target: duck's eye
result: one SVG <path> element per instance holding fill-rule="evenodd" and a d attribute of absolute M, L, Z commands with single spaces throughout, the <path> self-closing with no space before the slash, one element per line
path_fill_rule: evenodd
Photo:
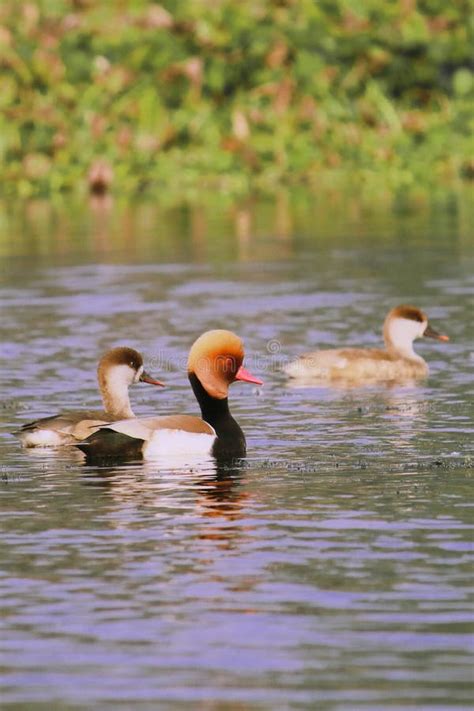
<path fill-rule="evenodd" d="M 135 368 L 135 366 L 133 362 L 130 362 L 129 364 L 131 368 Z"/>

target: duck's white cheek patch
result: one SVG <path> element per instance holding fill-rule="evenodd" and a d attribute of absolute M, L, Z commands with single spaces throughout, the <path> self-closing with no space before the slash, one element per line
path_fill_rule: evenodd
<path fill-rule="evenodd" d="M 114 393 L 122 394 L 123 391 L 127 391 L 129 385 L 135 381 L 136 373 L 131 367 L 125 364 L 115 365 L 111 367 L 107 375 L 107 384 L 110 391 Z"/>
<path fill-rule="evenodd" d="M 403 318 L 395 318 L 390 325 L 389 332 L 393 343 L 402 347 L 411 347 L 412 342 L 417 338 L 422 336 L 426 328 L 427 322 L 418 322 Z"/>
<path fill-rule="evenodd" d="M 200 455 L 204 456 L 210 454 L 216 438 L 215 435 L 189 432 L 178 430 L 162 429 L 154 432 L 152 436 L 145 444 L 143 450 L 144 459 L 148 460 L 152 459 L 168 461 L 178 458 L 184 462 L 187 456 Z"/>

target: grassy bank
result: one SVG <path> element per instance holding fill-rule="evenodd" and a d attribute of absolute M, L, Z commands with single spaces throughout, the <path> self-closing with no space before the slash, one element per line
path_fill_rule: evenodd
<path fill-rule="evenodd" d="M 236 194 L 272 190 L 279 185 L 305 184 L 315 188 L 350 183 L 370 189 L 431 188 L 473 179 L 472 112 L 473 75 L 470 69 L 472 19 L 467 1 L 415 0 L 357 2 L 350 0 L 172 0 L 158 4 L 142 0 L 107 2 L 103 0 L 3 0 L 0 11 L 0 160 L 3 193 L 23 196 L 111 188 L 118 193 L 131 194 L 143 191 L 197 193 L 204 189 Z"/>

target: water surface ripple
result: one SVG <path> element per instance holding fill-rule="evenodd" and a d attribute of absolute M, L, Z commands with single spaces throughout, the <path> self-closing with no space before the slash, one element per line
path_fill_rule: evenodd
<path fill-rule="evenodd" d="M 271 225 L 250 235 L 234 234 L 224 219 L 198 238 L 185 221 L 175 226 L 159 221 L 135 242 L 121 239 L 121 222 L 102 222 L 102 241 L 89 243 L 90 225 L 86 220 L 46 243 L 30 224 L 15 243 L 12 226 L 3 228 L 4 269 L 1 274 L 3 387 L 0 438 L 2 518 L 0 590 L 3 614 L 0 644 L 2 706 L 6 708 L 169 708 L 468 709 L 472 698 L 472 395 L 472 295 L 474 291 L 472 246 L 453 215 L 433 231 L 428 223 L 395 221 L 375 240 L 379 222 L 354 236 L 349 223 L 327 240 L 318 239 L 311 222 L 274 237 Z M 129 344 L 144 352 L 148 370 L 169 384 L 164 392 L 140 384 L 131 391 L 136 413 L 197 412 L 185 374 L 186 353 L 197 334 L 214 326 L 231 328 L 245 339 L 248 367 L 266 381 L 262 389 L 236 383 L 231 392 L 232 410 L 248 435 L 248 459 L 220 469 L 212 462 L 191 471 L 141 463 L 99 468 L 85 466 L 80 452 L 23 451 L 9 432 L 23 422 L 70 407 L 96 404 L 95 366 L 98 355 L 111 345 Z M 385 311 L 399 302 L 413 302 L 427 311 L 434 326 L 450 334 L 451 343 L 418 342 L 417 349 L 430 363 L 431 377 L 420 384 L 343 389 L 289 387 L 279 367 L 307 348 L 378 344 Z"/>

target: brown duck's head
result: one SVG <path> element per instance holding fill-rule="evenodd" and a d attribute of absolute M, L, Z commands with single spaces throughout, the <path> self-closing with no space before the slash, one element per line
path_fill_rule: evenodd
<path fill-rule="evenodd" d="M 162 382 L 155 379 L 147 373 L 144 369 L 143 359 L 141 354 L 134 349 L 124 346 L 120 346 L 107 351 L 100 360 L 98 366 L 98 377 L 100 383 L 111 382 L 109 381 L 119 382 L 128 386 L 140 381 L 159 386 L 164 386 Z"/>
<path fill-rule="evenodd" d="M 188 373 L 196 375 L 204 388 L 213 398 L 223 399 L 227 397 L 229 385 L 235 381 L 239 380 L 260 385 L 264 384 L 261 380 L 253 376 L 243 368 L 244 350 L 242 340 L 232 332 L 218 329 L 206 332 L 197 339 L 191 349 L 188 360 Z"/>
<path fill-rule="evenodd" d="M 416 338 L 423 337 L 427 337 L 434 338 L 441 341 L 449 341 L 449 336 L 438 333 L 429 325 L 427 316 L 420 308 L 410 305 L 399 305 L 392 309 L 388 314 L 385 320 L 384 327 L 384 334 L 386 343 L 396 346 L 401 346 L 411 344 Z"/>

